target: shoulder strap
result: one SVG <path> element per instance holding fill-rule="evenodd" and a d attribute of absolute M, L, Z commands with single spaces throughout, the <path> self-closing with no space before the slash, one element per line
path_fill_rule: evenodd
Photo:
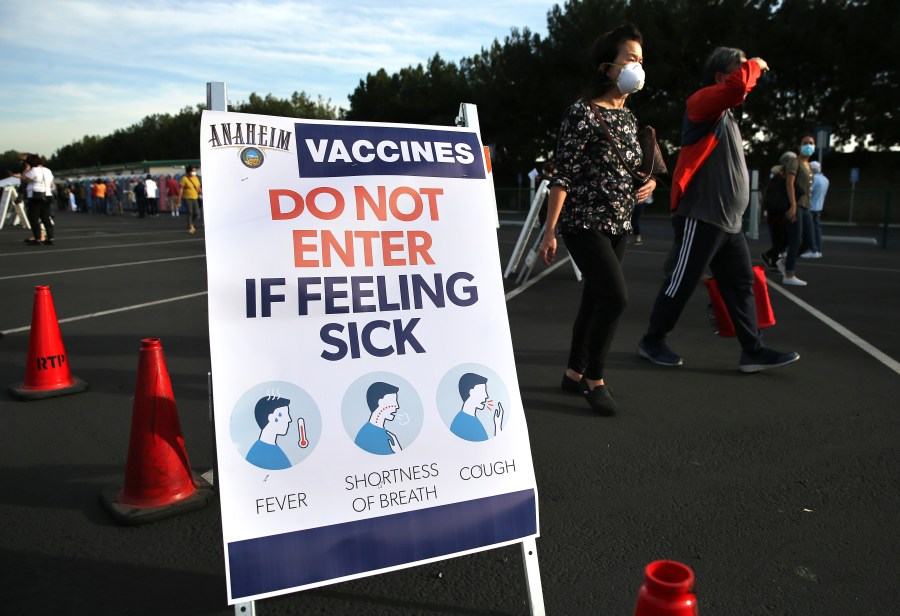
<path fill-rule="evenodd" d="M 649 177 L 644 177 L 639 174 L 626 163 L 610 130 L 600 111 L 599 106 L 592 101 L 588 100 L 590 106 L 595 117 L 598 121 L 606 134 L 616 156 L 628 173 L 639 182 L 645 183 Z"/>

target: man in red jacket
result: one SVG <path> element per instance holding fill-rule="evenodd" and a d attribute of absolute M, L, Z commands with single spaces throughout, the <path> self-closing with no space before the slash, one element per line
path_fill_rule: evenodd
<path fill-rule="evenodd" d="M 741 104 L 769 65 L 760 58 L 747 59 L 742 50 L 722 46 L 712 52 L 704 67 L 704 86 L 688 98 L 682 132 L 682 146 L 672 180 L 671 204 L 677 260 L 656 299 L 647 332 L 638 344 L 638 354 L 658 365 L 682 366 L 682 358 L 671 350 L 665 342 L 666 335 L 673 330 L 679 317 L 707 267 L 712 271 L 735 327 L 737 338 L 742 348 L 739 365 L 743 372 L 756 372 L 798 361 L 799 355 L 795 352 L 783 353 L 763 346 L 758 326 L 753 290 L 754 278 L 748 245 L 742 232 L 742 218 L 749 201 L 749 176 L 744 156 L 742 139 L 732 109 Z"/>

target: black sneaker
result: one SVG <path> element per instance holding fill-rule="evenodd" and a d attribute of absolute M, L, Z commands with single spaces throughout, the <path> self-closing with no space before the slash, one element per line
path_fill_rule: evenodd
<path fill-rule="evenodd" d="M 740 371 L 747 373 L 753 373 L 762 371 L 767 369 L 779 367 L 798 361 L 800 356 L 797 352 L 789 352 L 785 353 L 764 347 L 753 353 L 742 351 L 740 358 Z"/>
<path fill-rule="evenodd" d="M 569 378 L 565 372 L 562 377 L 560 388 L 564 391 L 575 393 L 582 393 L 581 381 Z"/>
<path fill-rule="evenodd" d="M 52 245 L 54 244 L 53 239 L 47 238 L 49 239 L 44 240 L 43 243 L 45 245 Z"/>
<path fill-rule="evenodd" d="M 771 257 L 767 253 L 763 252 L 760 256 L 762 260 L 768 268 L 772 271 L 778 271 L 778 268 L 776 264 L 776 260 Z"/>
<path fill-rule="evenodd" d="M 617 410 L 617 405 L 610 392 L 609 388 L 604 385 L 602 385 L 590 390 L 584 391 L 584 396 L 592 410 L 601 415 L 609 416 L 615 414 Z"/>
<path fill-rule="evenodd" d="M 678 366 L 682 365 L 682 358 L 671 350 L 663 340 L 656 342 L 649 342 L 644 336 L 639 343 L 638 350 L 639 355 L 655 364 L 665 366 Z"/>

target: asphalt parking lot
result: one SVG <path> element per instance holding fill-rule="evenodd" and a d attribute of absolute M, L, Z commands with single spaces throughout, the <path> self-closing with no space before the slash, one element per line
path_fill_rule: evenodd
<path fill-rule="evenodd" d="M 799 363 L 753 376 L 738 372 L 738 343 L 715 336 L 707 320 L 707 295 L 698 287 L 669 343 L 685 359 L 682 368 L 660 368 L 640 359 L 635 352 L 659 284 L 672 233 L 664 218 L 648 218 L 641 247 L 630 247 L 625 262 L 631 298 L 611 350 L 608 377 L 621 409 L 615 417 L 594 417 L 583 400 L 558 389 L 580 287 L 564 258 L 551 270 L 539 265 L 523 286 L 507 280 L 507 306 L 538 484 L 541 530 L 538 547 L 547 614 L 632 614 L 645 563 L 662 558 L 678 560 L 694 568 L 701 614 L 748 616 L 887 615 L 898 605 L 900 434 L 900 249 L 846 240 L 846 236 L 878 234 L 856 229 L 828 229 L 822 260 L 801 262 L 797 272 L 810 286 L 782 288 L 778 274 L 768 278 L 777 324 L 764 334 L 767 345 L 801 353 Z M 59 215 L 55 246 L 27 246 L 23 229 L 0 230 L 0 377 L 8 387 L 24 377 L 35 285 L 49 285 L 73 374 L 90 383 L 88 392 L 25 403 L 0 395 L 0 591 L 11 614 L 227 614 L 219 503 L 197 511 L 139 527 L 118 527 L 100 505 L 100 492 L 123 481 L 140 340 L 156 336 L 162 342 L 192 468 L 203 473 L 215 463 L 208 401 L 209 343 L 203 232 L 189 236 L 183 219 Z M 257 614 L 514 615 L 527 613 L 521 554 L 514 546 L 256 602 Z M 504 265 L 522 226 L 506 220 L 497 233 Z M 750 243 L 755 255 L 766 247 L 761 239 Z"/>

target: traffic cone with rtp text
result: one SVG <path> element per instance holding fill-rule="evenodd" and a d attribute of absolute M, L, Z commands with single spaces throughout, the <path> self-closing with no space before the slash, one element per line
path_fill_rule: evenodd
<path fill-rule="evenodd" d="M 35 286 L 35 292 L 25 379 L 23 383 L 10 387 L 10 393 L 19 400 L 30 400 L 53 397 L 85 391 L 88 387 L 87 383 L 71 374 L 68 357 L 64 348 L 49 286 Z"/>

